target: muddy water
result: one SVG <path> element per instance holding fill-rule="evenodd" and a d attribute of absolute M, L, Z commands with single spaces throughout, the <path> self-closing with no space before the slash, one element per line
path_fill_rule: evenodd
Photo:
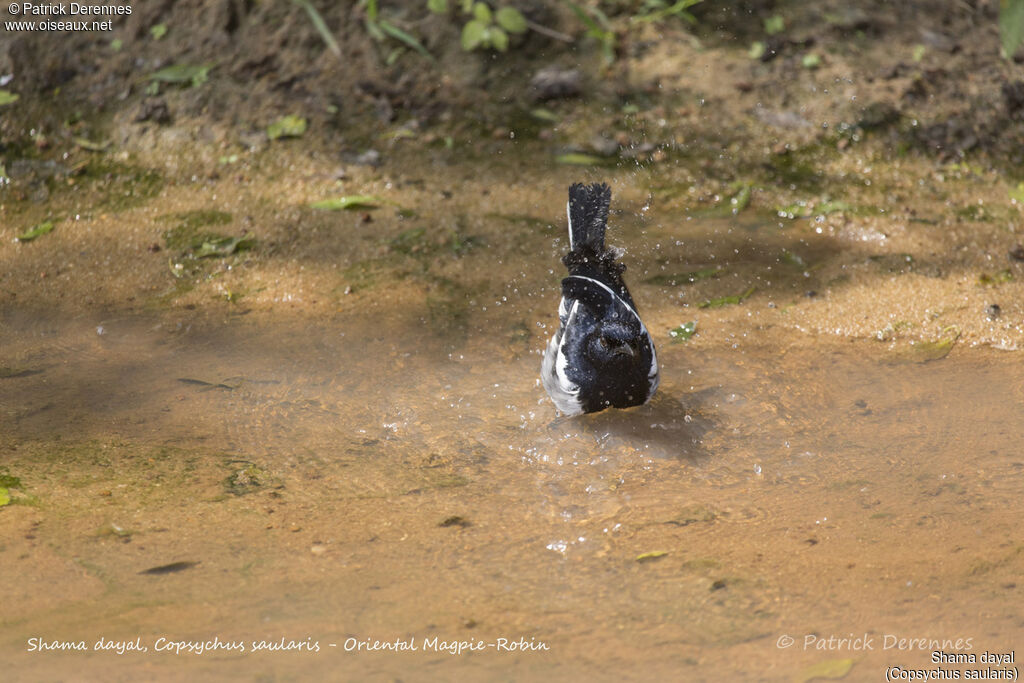
<path fill-rule="evenodd" d="M 168 307 L 161 291 L 174 283 L 160 254 L 153 275 L 125 272 L 143 290 L 149 277 L 160 284 L 147 306 L 8 305 L 2 313 L 1 464 L 14 500 L 0 511 L 0 649 L 20 680 L 120 680 L 229 677 L 245 680 L 495 680 L 673 678 L 684 680 L 802 680 L 821 670 L 876 681 L 890 665 L 925 669 L 934 650 L 1008 652 L 1020 643 L 1024 464 L 1019 443 L 1024 377 L 1017 354 L 988 347 L 1016 343 L 1017 323 L 974 316 L 993 291 L 901 266 L 902 244 L 873 250 L 863 245 L 876 222 L 780 224 L 766 212 L 727 220 L 647 206 L 643 189 L 626 185 L 615 238 L 627 249 L 627 278 L 659 346 L 663 385 L 649 406 L 571 419 L 558 416 L 538 381 L 540 354 L 555 320 L 561 228 L 541 219 L 562 203 L 519 189 L 459 211 L 489 246 L 436 258 L 441 275 L 421 277 L 415 247 L 401 257 L 407 218 L 379 216 L 372 222 L 302 215 L 315 226 L 343 220 L 351 233 L 311 239 L 286 262 L 259 259 L 223 275 L 249 287 L 242 306 L 224 301 L 209 281 Z M 966 336 L 948 356 L 930 361 L 904 340 L 874 334 L 895 320 L 925 341 L 954 324 Z M 293 642 L 292 651 L 170 653 L 156 649 L 168 641 L 209 641 Z M 148 652 L 31 652 L 30 640 L 139 642 Z M 340 243 L 341 279 L 313 257 L 328 240 Z M 722 265 L 723 272 L 686 286 L 666 284 L 664 277 Z M 172 189 L 144 210 L 151 216 L 190 206 Z M 757 289 L 739 305 L 701 309 L 698 301 Z M 376 640 L 408 643 L 416 651 L 345 651 Z M 289 207 L 255 221 L 269 234 L 295 214 Z M 673 343 L 667 330 L 697 319 L 698 337 Z M 456 654 L 429 645 L 434 640 L 485 645 Z M 953 318 L 935 315 L 935 300 L 955 301 Z M 889 224 L 894 240 L 926 240 Z M 521 643 L 519 651 L 498 650 L 499 639 Z M 98 229 L 129 219 L 95 217 Z M 932 247 L 956 237 L 928 235 Z"/>

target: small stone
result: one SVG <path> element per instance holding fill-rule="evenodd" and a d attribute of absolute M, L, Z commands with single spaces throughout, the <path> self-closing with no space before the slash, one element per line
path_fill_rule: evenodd
<path fill-rule="evenodd" d="M 381 154 L 376 150 L 370 149 L 357 156 L 354 160 L 354 163 L 358 165 L 362 165 L 374 167 L 379 166 L 381 162 Z"/>
<path fill-rule="evenodd" d="M 533 98 L 537 101 L 542 101 L 560 98 L 568 98 L 578 96 L 582 90 L 582 74 L 580 70 L 574 68 L 566 69 L 555 66 L 549 66 L 537 72 L 531 80 L 530 87 L 533 92 Z"/>
<path fill-rule="evenodd" d="M 166 101 L 162 98 L 146 98 L 140 104 L 134 120 L 139 123 L 151 121 L 161 125 L 165 125 L 171 122 L 172 118 Z"/>
<path fill-rule="evenodd" d="M 591 139 L 589 144 L 592 150 L 597 154 L 603 156 L 613 156 L 617 154 L 620 146 L 618 142 L 602 135 L 596 135 Z"/>
<path fill-rule="evenodd" d="M 1001 315 L 1001 307 L 997 304 L 992 304 L 986 307 L 986 312 L 988 316 L 991 320 L 997 320 Z"/>

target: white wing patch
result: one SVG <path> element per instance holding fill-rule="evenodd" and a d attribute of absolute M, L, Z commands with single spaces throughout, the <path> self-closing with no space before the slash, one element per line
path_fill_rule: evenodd
<path fill-rule="evenodd" d="M 562 324 L 547 346 L 543 359 L 541 372 L 542 382 L 547 392 L 560 412 L 570 416 L 581 414 L 583 410 L 579 397 L 579 387 L 567 377 L 568 361 L 561 346 L 565 331 L 574 321 L 579 303 L 574 301 L 572 308 L 566 313 L 566 302 L 563 296 L 559 308 L 559 314 Z"/>
<path fill-rule="evenodd" d="M 570 250 L 574 249 L 573 234 L 570 203 L 567 201 L 566 209 L 567 213 L 567 217 L 569 232 Z"/>

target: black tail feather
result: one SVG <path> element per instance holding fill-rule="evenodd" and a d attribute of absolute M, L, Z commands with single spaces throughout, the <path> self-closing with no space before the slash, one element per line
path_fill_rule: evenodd
<path fill-rule="evenodd" d="M 611 189 L 607 184 L 601 183 L 589 185 L 575 183 L 569 187 L 569 230 L 574 252 L 592 252 L 597 256 L 604 252 L 604 240 L 611 198 Z"/>

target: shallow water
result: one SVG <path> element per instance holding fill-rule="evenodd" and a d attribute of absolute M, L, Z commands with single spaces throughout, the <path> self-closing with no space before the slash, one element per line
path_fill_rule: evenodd
<path fill-rule="evenodd" d="M 173 664 L 182 676 L 226 671 L 272 679 L 343 671 L 353 678 L 513 678 L 638 670 L 702 678 L 784 678 L 821 659 L 854 657 L 859 676 L 888 664 L 925 665 L 926 652 L 804 652 L 804 634 L 885 634 L 922 638 L 972 637 L 982 650 L 1011 649 L 1022 627 L 1015 597 L 1023 557 L 1018 526 L 1024 485 L 1018 435 L 1023 374 L 1014 356 L 988 351 L 926 364 L 891 362 L 865 350 L 870 342 L 704 349 L 661 343 L 664 384 L 650 406 L 576 419 L 559 418 L 536 382 L 540 336 L 511 358 L 504 338 L 473 334 L 457 349 L 421 335 L 415 317 L 301 322 L 242 315 L 221 320 L 83 316 L 73 319 L 7 314 L 2 348 L 33 374 L 6 378 L 2 418 L 9 451 L 3 461 L 39 502 L 4 510 L 4 646 L 26 679 L 44 678 L 73 667 L 108 668 L 127 679 Z M 321 653 L 183 655 L 25 653 L 25 639 L 204 639 L 314 639 Z M 548 643 L 547 653 L 345 653 L 346 639 L 433 638 L 446 640 L 522 638 Z M 177 574 L 140 575 L 148 568 L 183 561 L 199 563 Z M 783 633 L 800 639 L 792 651 L 775 646 Z"/>
<path fill-rule="evenodd" d="M 539 383 L 540 354 L 555 325 L 563 234 L 561 189 L 573 177 L 559 169 L 541 184 L 465 179 L 461 196 L 440 200 L 443 179 L 409 180 L 390 196 L 418 213 L 316 214 L 302 204 L 338 190 L 311 171 L 280 197 L 275 179 L 171 186 L 137 208 L 114 214 L 90 211 L 57 227 L 49 243 L 0 244 L 11 296 L 0 313 L 0 466 L 14 502 L 0 509 L 0 649 L 19 680 L 232 677 L 243 679 L 494 680 L 669 677 L 687 680 L 806 680 L 816 665 L 853 667 L 850 680 L 878 680 L 887 666 L 929 667 L 931 651 L 1010 651 L 1020 640 L 1024 464 L 1019 445 L 1024 375 L 1015 351 L 1022 337 L 1019 281 L 983 286 L 976 281 L 1008 239 L 997 226 L 919 225 L 886 215 L 783 222 L 763 204 L 734 218 L 695 210 L 650 190 L 644 171 L 616 176 L 611 242 L 625 249 L 626 278 L 658 346 L 662 385 L 649 406 L 571 419 L 558 416 Z M 231 235 L 244 226 L 260 240 L 256 252 L 195 267 L 194 281 L 180 277 L 172 250 L 147 251 L 178 213 L 212 207 L 229 212 Z M 320 651 L 157 653 L 157 642 L 212 640 L 316 642 Z M 149 652 L 29 652 L 29 640 L 97 642 L 139 639 Z M 383 194 L 402 183 L 383 177 L 353 178 L 344 191 Z M 412 642 L 417 651 L 345 651 L 373 640 Z M 480 652 L 428 648 L 432 639 L 486 643 Z M 698 334 L 685 344 L 672 341 L 667 330 L 695 319 Z M 741 304 L 700 309 L 699 303 L 751 289 Z M 945 338 L 957 340 L 948 356 L 920 344 Z M 486 646 L 500 638 L 527 644 L 521 653 Z M 983 312 L 994 299 L 1005 313 L 996 321 Z M 922 203 L 914 210 L 941 213 L 941 203 Z"/>

